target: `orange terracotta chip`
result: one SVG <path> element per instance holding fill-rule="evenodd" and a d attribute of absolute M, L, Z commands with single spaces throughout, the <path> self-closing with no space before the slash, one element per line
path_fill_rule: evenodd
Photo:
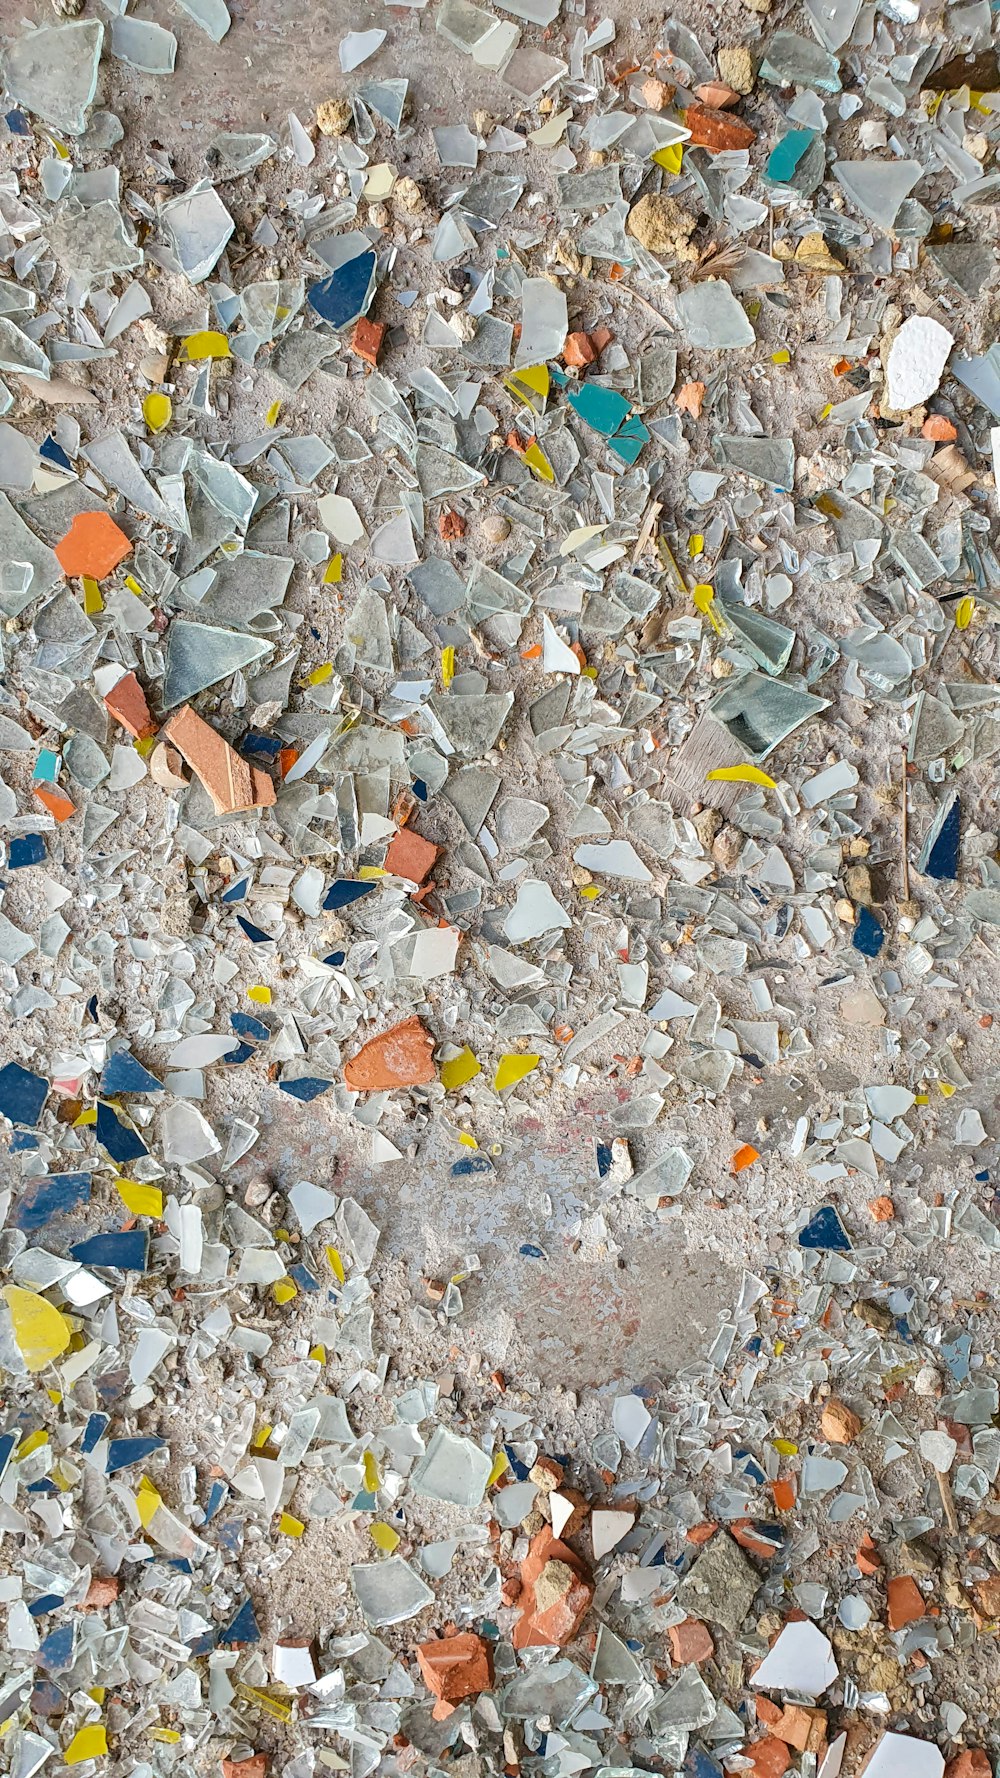
<path fill-rule="evenodd" d="M 67 533 L 55 547 L 55 553 L 64 573 L 69 577 L 89 577 L 98 581 L 110 575 L 118 564 L 132 552 L 133 544 L 108 513 L 100 511 L 75 515 Z"/>
<path fill-rule="evenodd" d="M 63 822 L 68 819 L 76 812 L 75 807 L 71 800 L 61 792 L 41 785 L 36 785 L 33 790 L 36 797 L 54 818 L 58 822 Z"/>
<path fill-rule="evenodd" d="M 384 867 L 391 875 L 403 878 L 421 885 L 434 867 L 441 849 L 408 827 L 404 827 L 393 836 L 386 853 Z"/>
<path fill-rule="evenodd" d="M 346 1065 L 344 1075 L 346 1085 L 358 1091 L 376 1091 L 425 1084 L 436 1078 L 432 1054 L 434 1041 L 418 1017 L 414 1015 L 368 1041 Z"/>
<path fill-rule="evenodd" d="M 731 1169 L 733 1173 L 737 1174 L 753 1165 L 760 1157 L 759 1152 L 751 1144 L 742 1144 L 732 1156 Z"/>

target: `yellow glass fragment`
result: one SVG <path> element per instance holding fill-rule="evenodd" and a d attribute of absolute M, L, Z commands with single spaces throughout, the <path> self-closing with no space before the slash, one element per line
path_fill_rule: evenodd
<path fill-rule="evenodd" d="M 445 688 L 450 687 L 455 675 L 455 648 L 449 645 L 442 650 L 441 660 L 442 680 Z"/>
<path fill-rule="evenodd" d="M 960 600 L 956 607 L 955 619 L 957 629 L 964 630 L 969 627 L 976 608 L 976 602 L 973 596 L 969 595 Z"/>
<path fill-rule="evenodd" d="M 100 614 L 104 609 L 104 602 L 98 582 L 90 577 L 83 576 L 84 610 L 85 614 L 89 616 Z"/>
<path fill-rule="evenodd" d="M 504 382 L 505 388 L 517 399 L 537 413 L 543 413 L 550 386 L 550 378 L 547 366 L 543 365 L 521 367 L 512 373 Z"/>
<path fill-rule="evenodd" d="M 704 538 L 703 534 L 694 533 L 689 539 L 688 546 L 688 551 L 689 555 L 692 559 L 702 553 L 704 549 Z"/>
<path fill-rule="evenodd" d="M 90 1723 L 80 1728 L 73 1737 L 63 1755 L 64 1761 L 68 1766 L 103 1756 L 108 1752 L 107 1736 L 105 1726 L 99 1723 Z"/>
<path fill-rule="evenodd" d="M 774 1346 L 774 1352 L 776 1357 L 780 1357 L 785 1349 L 787 1343 L 782 1340 L 776 1340 Z"/>
<path fill-rule="evenodd" d="M 503 1450 L 499 1450 L 495 1455 L 487 1482 L 487 1488 L 492 1487 L 510 1466 L 509 1459 Z"/>
<path fill-rule="evenodd" d="M 526 465 L 542 480 L 550 483 L 554 483 L 555 478 L 553 469 L 537 441 L 532 441 L 523 454 L 523 459 Z"/>
<path fill-rule="evenodd" d="M 329 681 L 333 675 L 333 665 L 329 662 L 325 662 L 313 670 L 307 675 L 305 683 L 312 686 L 320 685 Z"/>
<path fill-rule="evenodd" d="M 776 788 L 776 781 L 760 768 L 750 764 L 738 764 L 733 766 L 713 768 L 707 775 L 707 781 L 726 782 L 746 782 L 769 788 Z"/>
<path fill-rule="evenodd" d="M 475 1138 L 467 1132 L 460 1132 L 458 1139 L 460 1145 L 472 1150 L 478 1150 L 479 1145 Z"/>
<path fill-rule="evenodd" d="M 273 1428 L 270 1423 L 266 1423 L 259 1429 L 252 1442 L 253 1448 L 257 1450 L 262 1450 L 268 1444 Z"/>
<path fill-rule="evenodd" d="M 334 1245 L 329 1245 L 325 1248 L 327 1260 L 331 1269 L 340 1284 L 345 1283 L 345 1271 L 339 1250 Z"/>
<path fill-rule="evenodd" d="M 181 1740 L 181 1733 L 176 1730 L 158 1726 L 154 1726 L 149 1731 L 149 1738 L 160 1743 L 175 1744 Z"/>
<path fill-rule="evenodd" d="M 286 1723 L 292 1720 L 292 1712 L 290 1707 L 264 1690 L 239 1683 L 236 1688 L 237 1693 L 244 1701 L 255 1706 L 263 1713 L 282 1723 Z"/>
<path fill-rule="evenodd" d="M 311 1348 L 308 1355 L 310 1359 L 321 1364 L 325 1364 L 327 1356 L 325 1347 L 321 1344 L 318 1344 Z"/>
<path fill-rule="evenodd" d="M 158 1218 L 162 1215 L 163 1205 L 163 1196 L 161 1188 L 118 1177 L 115 1181 L 116 1188 L 123 1202 L 133 1215 Z"/>
<path fill-rule="evenodd" d="M 446 1091 L 454 1091 L 481 1073 L 481 1065 L 471 1049 L 466 1046 L 459 1055 L 441 1064 L 439 1074 L 441 1084 Z"/>
<path fill-rule="evenodd" d="M 295 1299 L 299 1293 L 295 1284 L 288 1276 L 276 1281 L 272 1287 L 272 1293 L 275 1301 L 282 1306 Z"/>
<path fill-rule="evenodd" d="M 28 1371 L 41 1371 L 63 1353 L 69 1344 L 72 1330 L 68 1319 L 42 1296 L 14 1285 L 6 1285 L 2 1291 L 10 1313 L 14 1338 Z"/>
<path fill-rule="evenodd" d="M 331 557 L 323 576 L 323 585 L 335 585 L 341 582 L 343 574 L 343 557 L 340 552 Z"/>
<path fill-rule="evenodd" d="M 72 1127 L 76 1128 L 96 1125 L 97 1115 L 97 1108 L 93 1105 L 84 1109 L 75 1120 Z"/>
<path fill-rule="evenodd" d="M 272 428 L 276 425 L 280 412 L 282 403 L 280 397 L 270 405 L 265 416 L 265 426 Z"/>
<path fill-rule="evenodd" d="M 272 999 L 272 994 L 270 988 L 264 984 L 254 984 L 247 989 L 247 998 L 256 1004 L 269 1005 Z"/>
<path fill-rule="evenodd" d="M 138 1492 L 135 1498 L 135 1504 L 142 1528 L 148 1529 L 157 1512 L 163 1504 L 162 1498 L 147 1477 L 143 1476 Z"/>
<path fill-rule="evenodd" d="M 213 359 L 228 359 L 231 355 L 228 339 L 225 334 L 215 330 L 202 330 L 187 336 L 182 343 L 181 357 L 190 361 Z"/>
<path fill-rule="evenodd" d="M 682 163 L 684 143 L 675 143 L 655 151 L 651 157 L 653 162 L 663 168 L 670 176 L 675 176 L 680 172 Z"/>
<path fill-rule="evenodd" d="M 53 1404 L 57 1406 L 61 1404 L 63 1397 L 62 1391 L 55 1389 L 47 1389 L 46 1393 Z"/>
<path fill-rule="evenodd" d="M 381 1479 L 376 1461 L 371 1451 L 366 1449 L 363 1456 L 363 1469 L 365 1490 L 370 1493 L 376 1493 L 381 1485 Z"/>
<path fill-rule="evenodd" d="M 366 880 L 373 881 L 383 879 L 387 874 L 384 867 L 372 865 L 361 865 L 358 870 L 358 876 L 359 880 Z"/>
<path fill-rule="evenodd" d="M 172 402 L 170 397 L 162 392 L 152 391 L 145 398 L 142 405 L 143 416 L 149 429 L 155 434 L 163 430 L 170 422 L 172 415 Z"/>
<path fill-rule="evenodd" d="M 103 1686 L 95 1686 L 87 1689 L 87 1696 L 94 1702 L 103 1707 L 106 1695 L 106 1688 Z"/>
<path fill-rule="evenodd" d="M 942 1096 L 949 1099 L 955 1093 L 956 1089 L 953 1084 L 943 1081 L 938 1081 L 937 1085 Z"/>
<path fill-rule="evenodd" d="M 36 1450 L 48 1443 L 49 1434 L 44 1428 L 38 1428 L 24 1439 L 23 1439 L 16 1452 L 15 1461 L 20 1463 Z"/>
<path fill-rule="evenodd" d="M 787 348 L 783 348 L 771 354 L 771 361 L 776 365 L 788 365 L 791 361 L 791 355 Z"/>
<path fill-rule="evenodd" d="M 828 402 L 823 407 L 820 412 L 819 417 L 820 421 L 826 420 L 832 411 L 833 404 Z"/>
<path fill-rule="evenodd" d="M 63 143 L 60 139 L 50 136 L 49 139 L 58 158 L 65 161 L 71 159 L 71 152 L 67 145 Z"/>
<path fill-rule="evenodd" d="M 579 891 L 581 898 L 592 901 L 597 899 L 603 891 L 601 886 L 594 884 L 590 884 L 582 887 Z"/>
<path fill-rule="evenodd" d="M 279 1531 L 283 1534 L 291 1537 L 298 1538 L 304 1534 L 305 1526 L 303 1522 L 287 1512 L 282 1511 L 279 1521 Z"/>
<path fill-rule="evenodd" d="M 369 1528 L 369 1533 L 377 1548 L 387 1555 L 391 1555 L 400 1544 L 400 1536 L 387 1524 L 377 1520 Z"/>
<path fill-rule="evenodd" d="M 775 1438 L 770 1441 L 773 1447 L 778 1454 L 784 1456 L 792 1456 L 797 1454 L 799 1447 L 795 1442 L 784 1438 Z"/>
<path fill-rule="evenodd" d="M 541 1057 L 537 1054 L 523 1054 L 507 1053 L 501 1056 L 494 1078 L 494 1089 L 499 1092 L 521 1081 L 538 1067 Z"/>

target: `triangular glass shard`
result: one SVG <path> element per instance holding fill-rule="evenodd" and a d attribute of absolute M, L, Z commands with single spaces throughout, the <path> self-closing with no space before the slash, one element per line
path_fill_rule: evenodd
<path fill-rule="evenodd" d="M 708 279 L 680 293 L 675 300 L 678 320 L 690 348 L 701 350 L 734 349 L 754 344 L 757 337 L 745 311 L 727 283 L 718 279 Z"/>
<path fill-rule="evenodd" d="M 87 111 L 95 96 L 104 31 L 103 25 L 97 20 L 82 20 L 55 26 L 46 26 L 18 37 L 8 48 L 2 62 L 3 81 L 11 97 L 43 122 L 73 135 L 81 135 L 86 127 Z"/>
<path fill-rule="evenodd" d="M 48 592 L 62 581 L 62 569 L 53 551 L 37 537 L 16 511 L 6 494 L 0 493 L 0 611 L 12 618 L 19 616 L 29 603 Z"/>
<path fill-rule="evenodd" d="M 92 279 L 115 275 L 134 269 L 143 263 L 144 254 L 131 237 L 117 204 L 108 199 L 85 208 L 72 201 L 62 204 L 49 228 L 50 245 L 63 270 L 87 286 Z"/>
<path fill-rule="evenodd" d="M 272 645 L 263 639 L 175 617 L 167 632 L 162 702 L 165 710 L 184 702 L 266 654 Z"/>
<path fill-rule="evenodd" d="M 711 702 L 710 713 L 747 752 L 754 763 L 761 763 L 776 746 L 804 722 L 828 707 L 829 701 L 751 671 L 732 682 Z"/>
<path fill-rule="evenodd" d="M 721 435 L 715 440 L 717 460 L 726 467 L 742 471 L 752 479 L 783 491 L 789 491 L 793 488 L 795 452 L 792 439 L 733 435 Z"/>
<path fill-rule="evenodd" d="M 837 58 L 821 45 L 793 31 L 781 30 L 770 39 L 760 69 L 760 78 L 780 87 L 795 86 L 832 93 L 842 89 Z"/>
<path fill-rule="evenodd" d="M 871 158 L 859 161 L 841 160 L 835 163 L 834 172 L 838 182 L 848 197 L 867 218 L 886 230 L 892 228 L 901 205 L 924 175 L 925 170 L 920 162 L 913 160 L 880 161 Z"/>
<path fill-rule="evenodd" d="M 818 40 L 828 51 L 835 52 L 841 49 L 849 40 L 861 11 L 862 0 L 806 0 L 806 15 Z"/>
<path fill-rule="evenodd" d="M 995 256 L 987 245 L 969 241 L 936 243 L 927 247 L 928 258 L 959 291 L 971 300 L 978 300 L 994 270 Z"/>
<path fill-rule="evenodd" d="M 232 22 L 225 0 L 176 0 L 182 9 L 214 42 L 219 43 L 228 31 Z"/>
<path fill-rule="evenodd" d="M 478 835 L 498 794 L 500 780 L 497 772 L 483 765 L 469 765 L 452 774 L 445 783 L 443 794 L 456 810 L 472 839 Z"/>
<path fill-rule="evenodd" d="M 211 273 L 235 229 L 234 221 L 215 188 L 207 182 L 201 182 L 182 195 L 168 201 L 160 211 L 160 222 L 182 271 L 192 284 L 200 283 Z"/>

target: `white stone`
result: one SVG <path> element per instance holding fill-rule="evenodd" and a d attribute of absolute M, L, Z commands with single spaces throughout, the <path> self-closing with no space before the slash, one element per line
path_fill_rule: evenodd
<path fill-rule="evenodd" d="M 887 407 L 894 411 L 905 411 L 929 399 L 937 391 L 946 362 L 955 343 L 952 334 L 932 317 L 911 316 L 900 328 L 893 341 L 887 360 Z"/>

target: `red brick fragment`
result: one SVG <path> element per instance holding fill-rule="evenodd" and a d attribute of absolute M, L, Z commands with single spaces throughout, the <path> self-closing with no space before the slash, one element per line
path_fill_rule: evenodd
<path fill-rule="evenodd" d="M 516 1649 L 540 1645 L 564 1646 L 573 1640 L 592 1602 L 594 1585 L 582 1560 L 570 1547 L 554 1537 L 550 1527 L 546 1525 L 532 1540 L 521 1570 L 523 1608 L 521 1616 L 513 1631 L 512 1642 Z"/>
<path fill-rule="evenodd" d="M 926 1602 L 914 1579 L 909 1576 L 897 1576 L 887 1583 L 888 1621 L 891 1630 L 896 1631 L 926 1615 Z"/>
<path fill-rule="evenodd" d="M 791 1755 L 787 1745 L 775 1737 L 770 1736 L 750 1746 L 746 1751 L 753 1762 L 753 1778 L 782 1778 L 791 1763 Z"/>
<path fill-rule="evenodd" d="M 90 1611 L 104 1609 L 115 1602 L 120 1590 L 120 1581 L 115 1577 L 95 1577 L 90 1580 L 87 1592 L 77 1608 L 82 1611 Z"/>
<path fill-rule="evenodd" d="M 482 1637 L 472 1631 L 428 1641 L 417 1646 L 416 1655 L 425 1685 L 435 1698 L 453 1707 L 471 1696 L 490 1689 L 493 1682 L 493 1657 L 491 1645 Z"/>
<path fill-rule="evenodd" d="M 221 1762 L 223 1778 L 267 1778 L 268 1758 L 266 1753 L 258 1752 L 245 1759 L 236 1760 L 226 1757 Z"/>
<path fill-rule="evenodd" d="M 409 827 L 403 827 L 393 837 L 386 852 L 384 868 L 391 875 L 404 878 L 418 885 L 422 884 L 434 868 L 442 848 L 425 839 Z"/>
<path fill-rule="evenodd" d="M 152 720 L 144 691 L 133 671 L 123 676 L 105 696 L 103 701 L 113 718 L 136 739 L 144 739 L 155 733 L 156 725 Z"/>
<path fill-rule="evenodd" d="M 378 359 L 387 329 L 386 324 L 373 322 L 362 317 L 355 324 L 351 338 L 351 350 L 358 356 L 373 367 L 377 366 Z"/>
<path fill-rule="evenodd" d="M 697 1619 L 687 1618 L 677 1625 L 669 1626 L 668 1633 L 673 1664 L 679 1666 L 694 1664 L 699 1665 L 715 1656 L 714 1641 L 706 1625 Z"/>
<path fill-rule="evenodd" d="M 944 1778 L 992 1778 L 993 1767 L 987 1753 L 980 1749 L 967 1749 L 962 1751 L 949 1761 L 945 1769 Z"/>
<path fill-rule="evenodd" d="M 467 523 L 464 517 L 453 509 L 447 509 L 439 515 L 438 522 L 439 535 L 444 542 L 457 541 L 465 536 L 467 529 Z"/>
<path fill-rule="evenodd" d="M 684 124 L 691 132 L 691 145 L 702 146 L 711 154 L 732 150 L 741 150 L 751 147 L 756 139 L 756 133 L 748 124 L 725 111 L 716 110 L 704 105 L 692 105 L 684 112 Z"/>

